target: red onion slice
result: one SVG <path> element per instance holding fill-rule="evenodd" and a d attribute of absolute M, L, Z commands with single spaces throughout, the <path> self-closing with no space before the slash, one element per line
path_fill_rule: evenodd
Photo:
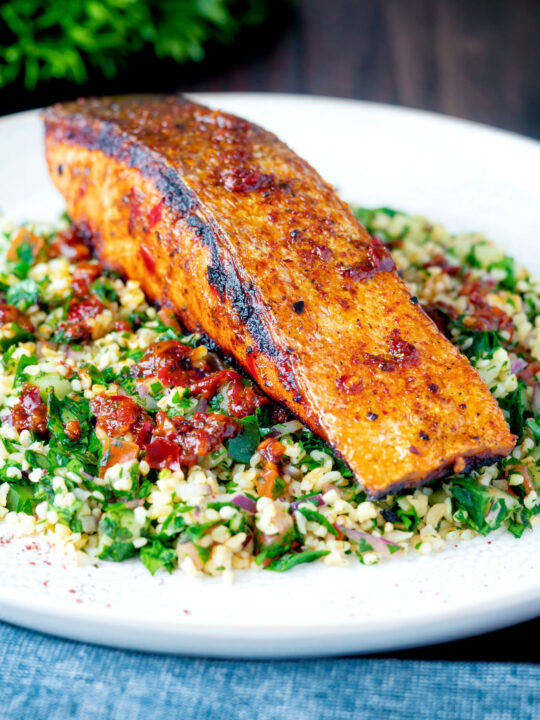
<path fill-rule="evenodd" d="M 378 537 L 366 532 L 338 525 L 337 528 L 347 536 L 351 541 L 358 543 L 363 539 L 370 544 L 374 551 L 386 556 L 399 552 L 402 552 L 402 548 L 397 544 L 382 537 Z M 389 547 L 397 548 L 393 553 L 390 551 Z"/>
<path fill-rule="evenodd" d="M 512 361 L 510 365 L 510 369 L 513 374 L 516 374 L 527 367 L 528 363 L 523 359 L 518 357 Z"/>
<path fill-rule="evenodd" d="M 535 415 L 540 413 L 540 387 L 538 383 L 533 383 L 532 404 L 532 408 Z"/>
<path fill-rule="evenodd" d="M 256 514 L 256 502 L 250 498 L 245 495 L 240 494 L 236 496 L 232 499 L 232 504 L 237 507 L 251 514 Z"/>

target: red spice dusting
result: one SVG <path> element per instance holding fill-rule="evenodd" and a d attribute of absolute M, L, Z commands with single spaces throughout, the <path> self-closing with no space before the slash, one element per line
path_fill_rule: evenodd
<path fill-rule="evenodd" d="M 28 383 L 25 383 L 22 390 L 19 403 L 14 406 L 11 413 L 13 424 L 17 431 L 21 432 L 24 428 L 44 435 L 47 431 L 47 408 L 41 399 L 39 388 Z"/>
<path fill-rule="evenodd" d="M 364 360 L 364 364 L 378 367 L 381 371 L 388 372 L 394 371 L 396 368 L 396 363 L 393 359 L 380 354 L 378 355 L 374 355 L 369 353 L 365 353 L 363 357 Z"/>
<path fill-rule="evenodd" d="M 15 323 L 32 334 L 34 332 L 34 328 L 32 324 L 28 319 L 25 314 L 20 311 L 16 308 L 8 304 L 0 303 L 0 327 L 4 326 L 11 323 Z"/>
<path fill-rule="evenodd" d="M 395 268 L 392 257 L 386 248 L 377 238 L 373 237 L 370 244 L 365 248 L 366 258 L 360 262 L 354 264 L 347 267 L 338 266 L 338 271 L 345 278 L 355 282 L 365 281 L 380 272 L 387 271 L 392 272 Z"/>
<path fill-rule="evenodd" d="M 250 169 L 238 167 L 224 169 L 221 174 L 221 177 L 224 187 L 231 192 L 235 192 L 246 193 L 263 189 L 270 189 L 274 184 L 274 175 L 263 173 L 256 169 Z"/>
<path fill-rule="evenodd" d="M 395 362 L 402 367 L 412 367 L 418 365 L 418 352 L 414 345 L 402 339 L 400 333 L 399 329 L 394 329 L 388 337 L 388 345 L 390 353 Z"/>
<path fill-rule="evenodd" d="M 373 355 L 369 353 L 364 353 L 364 364 L 375 366 L 381 370 L 387 372 L 393 371 L 398 367 L 404 368 L 417 366 L 419 361 L 418 358 L 418 352 L 414 345 L 406 341 L 401 337 L 399 329 L 394 329 L 387 337 L 388 355 Z"/>
<path fill-rule="evenodd" d="M 336 381 L 336 385 L 339 391 L 347 394 L 352 395 L 359 394 L 363 389 L 363 383 L 361 379 L 356 379 L 349 375 L 343 375 Z"/>

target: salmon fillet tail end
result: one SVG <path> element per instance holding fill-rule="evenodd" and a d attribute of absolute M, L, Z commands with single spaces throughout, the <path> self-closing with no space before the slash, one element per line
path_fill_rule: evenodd
<path fill-rule="evenodd" d="M 241 118 L 195 104 L 179 96 L 146 96 L 85 99 L 52 107 L 44 113 L 46 157 L 51 178 L 64 197 L 71 221 L 90 242 L 105 265 L 140 283 L 150 300 L 174 310 L 189 331 L 205 334 L 273 399 L 285 406 L 342 457 L 370 498 L 377 498 L 401 488 L 419 486 L 434 478 L 494 462 L 510 453 L 516 442 L 496 401 L 470 362 L 445 338 L 410 295 L 385 247 L 365 231 L 349 208 L 313 168 L 273 134 Z"/>

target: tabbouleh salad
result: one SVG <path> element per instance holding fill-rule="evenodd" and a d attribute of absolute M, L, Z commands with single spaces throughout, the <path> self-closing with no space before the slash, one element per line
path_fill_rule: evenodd
<path fill-rule="evenodd" d="M 540 484 L 540 358 L 540 283 L 480 234 L 449 235 L 439 224 L 386 209 L 356 210 L 364 226 L 391 249 L 398 270 L 426 312 L 472 362 L 499 403 L 512 430 L 520 439 L 511 455 L 494 465 L 397 493 L 375 502 L 368 500 L 345 465 L 312 433 L 262 396 L 251 383 L 207 349 L 197 335 L 185 335 L 172 313 L 149 306 L 138 284 L 103 269 L 65 219 L 54 229 L 32 225 L 16 228 L 0 219 L 0 519 L 15 536 L 41 534 L 76 562 L 121 561 L 137 555 L 152 574 L 161 569 L 215 575 L 252 567 L 281 572 L 314 560 L 343 567 L 353 560 L 369 565 L 398 553 L 417 551 L 424 554 L 502 527 L 517 537 L 536 523 L 540 508 L 537 491 Z"/>

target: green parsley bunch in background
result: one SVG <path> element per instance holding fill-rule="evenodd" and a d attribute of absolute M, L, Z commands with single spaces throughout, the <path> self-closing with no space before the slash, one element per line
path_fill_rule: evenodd
<path fill-rule="evenodd" d="M 0 88 L 16 81 L 23 81 L 26 89 L 34 89 L 39 82 L 56 79 L 82 84 L 87 80 L 90 69 L 95 68 L 108 78 L 114 77 L 130 55 L 149 49 L 159 58 L 171 58 L 177 62 L 200 61 L 204 56 L 204 45 L 211 40 L 227 43 L 232 41 L 242 26 L 260 24 L 269 15 L 272 0 L 10 0 L 0 4 Z"/>

